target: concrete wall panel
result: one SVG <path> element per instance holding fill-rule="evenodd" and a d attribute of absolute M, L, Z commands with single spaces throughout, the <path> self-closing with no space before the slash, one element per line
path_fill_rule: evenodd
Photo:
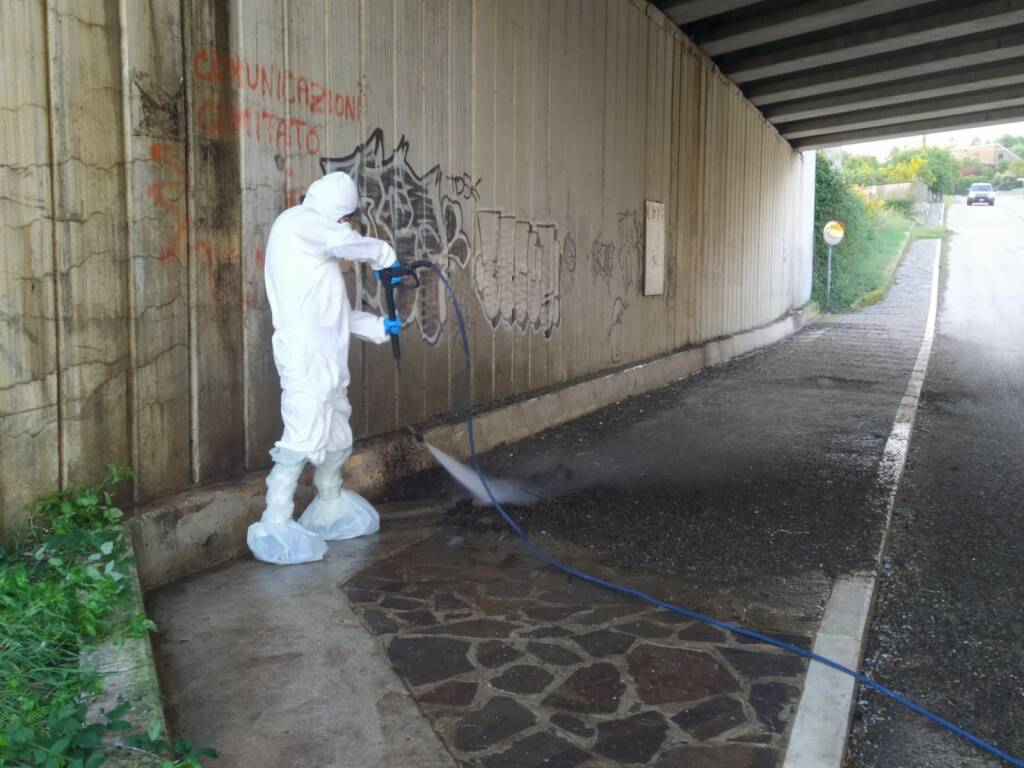
<path fill-rule="evenodd" d="M 55 272 L 53 246 L 52 201 L 47 80 L 38 76 L 47 67 L 46 7 L 36 0 L 13 0 L 0 5 L 0 70 L 6 74 L 0 79 L 0 255 L 0 376 L 0 456 L 4 457 L 4 470 L 0 475 L 0 535 L 23 521 L 22 507 L 41 491 L 60 485 L 57 340 L 55 321 Z"/>
<path fill-rule="evenodd" d="M 468 390 L 453 315 L 441 285 L 431 278 L 401 297 L 403 361 L 396 370 L 388 348 L 354 344 L 350 361 L 356 437 L 376 435 L 447 412 L 469 399 L 484 406 L 772 321 L 807 300 L 810 279 L 807 203 L 814 170 L 654 6 L 635 0 L 214 0 L 76 3 L 11 1 L 0 8 L 5 71 L 26 73 L 0 85 L 1 236 L 7 254 L 0 282 L 0 345 L 7 364 L 0 378 L 0 450 L 25 466 L 3 478 L 4 519 L 16 522 L 23 502 L 64 482 L 94 480 L 108 461 L 130 462 L 138 472 L 134 495 L 140 502 L 264 466 L 280 430 L 278 383 L 270 346 L 271 326 L 262 275 L 266 234 L 275 216 L 325 170 L 347 169 L 361 182 L 366 230 L 392 240 L 403 258 L 430 258 L 446 271 L 466 313 L 474 366 Z M 662 296 L 642 296 L 644 200 L 666 204 L 666 284 Z M 372 272 L 343 265 L 351 301 L 363 310 L 382 308 Z M 48 81 L 27 75 L 49 61 Z"/>

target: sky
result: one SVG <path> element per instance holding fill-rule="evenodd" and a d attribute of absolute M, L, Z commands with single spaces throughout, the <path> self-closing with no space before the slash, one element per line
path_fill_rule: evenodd
<path fill-rule="evenodd" d="M 927 135 L 927 145 L 953 148 L 969 146 L 975 137 L 981 138 L 983 144 L 993 141 L 1005 134 L 1024 135 L 1024 121 L 998 125 L 952 131 L 939 132 Z M 874 155 L 883 161 L 893 148 L 921 147 L 922 143 L 922 136 L 918 136 L 884 140 L 843 146 L 842 150 L 851 154 Z"/>

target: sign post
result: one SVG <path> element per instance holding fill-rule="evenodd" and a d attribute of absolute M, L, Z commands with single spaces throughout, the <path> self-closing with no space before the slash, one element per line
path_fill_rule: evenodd
<path fill-rule="evenodd" d="M 841 242 L 845 233 L 845 226 L 840 222 L 834 221 L 830 221 L 824 225 L 822 232 L 824 240 L 828 247 L 827 279 L 826 296 L 826 311 L 830 310 L 831 287 L 832 275 L 832 248 Z"/>

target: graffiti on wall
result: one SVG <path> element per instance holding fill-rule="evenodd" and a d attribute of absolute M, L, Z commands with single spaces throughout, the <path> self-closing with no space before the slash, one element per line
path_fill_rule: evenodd
<path fill-rule="evenodd" d="M 640 268 L 644 245 L 643 223 L 637 211 L 627 210 L 619 213 L 617 220 L 617 235 L 614 240 L 605 240 L 600 232 L 593 241 L 590 252 L 590 267 L 593 278 L 604 285 L 609 296 L 613 296 L 607 341 L 612 363 L 620 363 L 623 358 L 623 326 L 625 314 L 630 305 L 627 298 L 637 293 Z"/>
<path fill-rule="evenodd" d="M 165 176 L 147 186 L 147 195 L 153 203 L 163 209 L 164 216 L 175 222 L 174 232 L 163 246 L 159 255 L 160 262 L 166 262 L 178 256 L 184 262 L 187 240 L 188 220 L 185 202 L 186 186 L 186 173 L 184 148 L 181 144 L 153 143 L 150 148 L 150 159 L 161 167 L 160 175 Z"/>
<path fill-rule="evenodd" d="M 635 289 L 643 247 L 643 225 L 636 211 L 628 210 L 619 214 L 617 226 L 618 237 L 615 242 L 603 240 L 600 233 L 595 239 L 591 247 L 591 271 L 594 278 L 605 285 L 609 295 L 621 295 L 630 293 Z"/>
<path fill-rule="evenodd" d="M 478 178 L 474 181 L 471 175 L 467 173 L 464 173 L 459 176 L 449 176 L 447 177 L 451 184 L 454 194 L 458 197 L 467 200 L 474 200 L 479 201 L 480 197 L 479 192 L 479 188 L 482 178 Z"/>
<path fill-rule="evenodd" d="M 564 254 L 570 254 L 575 267 L 575 245 L 570 235 L 560 242 L 556 226 L 549 224 L 537 224 L 494 210 L 477 211 L 477 246 L 473 271 L 474 285 L 485 315 L 494 328 L 504 325 L 543 334 L 547 339 L 559 327 L 561 316 L 560 276 Z"/>
<path fill-rule="evenodd" d="M 612 362 L 616 364 L 620 363 L 623 358 L 624 345 L 623 330 L 623 318 L 625 311 L 629 306 L 629 303 L 625 301 L 620 297 L 616 297 L 613 304 L 610 328 L 607 337 Z"/>
<path fill-rule="evenodd" d="M 317 158 L 321 149 L 321 129 L 324 119 L 357 122 L 363 113 L 364 91 L 362 81 L 358 82 L 354 92 L 341 91 L 322 84 L 311 77 L 278 66 L 204 49 L 193 54 L 192 75 L 197 80 L 225 85 L 237 93 L 231 97 L 217 96 L 204 99 L 196 107 L 195 122 L 201 132 L 212 138 L 234 139 L 243 134 L 250 139 L 276 147 L 280 151 L 300 151 Z"/>
<path fill-rule="evenodd" d="M 343 171 L 355 180 L 361 192 L 363 228 L 368 235 L 393 243 L 399 259 L 404 262 L 428 258 L 446 272 L 454 265 L 464 269 L 469 259 L 469 240 L 464 230 L 462 204 L 442 191 L 443 174 L 437 165 L 420 175 L 408 162 L 409 144 L 403 136 L 390 154 L 385 154 L 383 130 L 377 128 L 368 140 L 345 157 L 321 158 L 321 168 L 324 173 Z M 446 320 L 447 304 L 444 287 L 434 273 L 420 270 L 421 285 L 414 291 L 398 291 L 399 313 L 405 324 L 416 323 L 425 341 L 434 345 L 439 340 Z M 350 272 L 349 279 L 355 306 L 383 312 L 383 295 L 372 278 L 359 269 Z"/>

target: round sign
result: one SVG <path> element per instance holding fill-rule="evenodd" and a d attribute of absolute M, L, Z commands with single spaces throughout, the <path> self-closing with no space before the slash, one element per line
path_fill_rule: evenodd
<path fill-rule="evenodd" d="M 835 221 L 829 221 L 823 228 L 823 237 L 826 243 L 830 246 L 837 246 L 842 240 L 845 233 L 845 228 L 842 223 Z"/>

